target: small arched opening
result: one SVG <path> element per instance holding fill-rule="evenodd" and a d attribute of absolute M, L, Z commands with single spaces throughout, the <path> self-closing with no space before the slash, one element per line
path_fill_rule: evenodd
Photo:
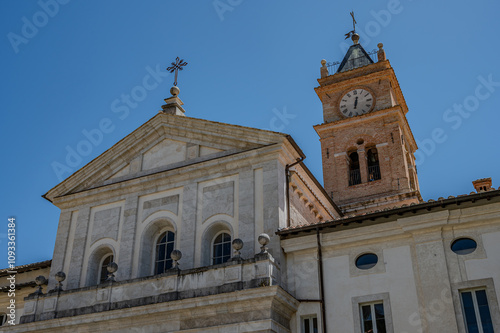
<path fill-rule="evenodd" d="M 358 153 L 355 151 L 351 151 L 353 152 L 348 153 L 349 175 L 349 186 L 360 184 L 361 182 L 360 166 Z"/>
<path fill-rule="evenodd" d="M 381 179 L 381 175 L 379 161 L 378 153 L 377 149 L 374 147 L 368 149 L 367 154 L 368 177 L 369 182 Z"/>
<path fill-rule="evenodd" d="M 99 284 L 105 281 L 107 277 L 107 265 L 113 261 L 114 261 L 114 252 L 110 245 L 106 244 L 99 247 L 93 251 L 88 260 L 87 273 L 86 286 L 90 286 Z"/>

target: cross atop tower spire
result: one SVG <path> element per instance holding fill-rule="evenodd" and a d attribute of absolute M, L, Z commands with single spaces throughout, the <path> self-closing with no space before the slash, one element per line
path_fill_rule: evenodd
<path fill-rule="evenodd" d="M 345 39 L 349 38 L 350 36 L 353 41 L 354 44 L 357 44 L 359 40 L 359 35 L 356 33 L 355 28 L 355 27 L 357 23 L 354 16 L 354 12 L 352 11 L 350 14 L 352 18 L 353 22 L 353 30 L 345 34 Z"/>

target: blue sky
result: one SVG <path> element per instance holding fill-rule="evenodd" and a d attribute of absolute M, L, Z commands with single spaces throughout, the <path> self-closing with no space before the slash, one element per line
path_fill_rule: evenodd
<path fill-rule="evenodd" d="M 362 44 L 368 52 L 381 42 L 396 73 L 410 111 L 407 116 L 420 149 L 417 154 L 420 186 L 424 199 L 468 193 L 473 190 L 471 180 L 492 176 L 494 187 L 500 187 L 498 145 L 499 139 L 500 72 L 498 62 L 499 3 L 490 1 L 437 2 L 428 0 L 374 1 L 287 1 L 211 0 L 194 2 L 164 1 L 94 1 L 60 0 L 22 1 L 0 1 L 0 70 L 1 118 L 2 180 L 0 226 L 0 268 L 7 265 L 6 245 L 7 218 L 14 215 L 17 220 L 17 265 L 51 259 L 60 210 L 40 196 L 47 191 L 155 115 L 169 92 L 174 76 L 156 73 L 158 69 L 164 71 L 178 55 L 190 63 L 179 76 L 180 95 L 188 116 L 253 127 L 277 130 L 291 134 L 307 155 L 305 162 L 322 183 L 319 139 L 311 126 L 322 122 L 321 104 L 315 93 L 321 60 L 341 61 L 345 50 L 344 34 L 353 28 L 349 11 L 355 11 Z M 103 122 L 109 124 L 106 133 L 90 147 L 81 144 L 89 133 Z M 68 152 L 79 148 L 84 153 L 66 163 Z"/>

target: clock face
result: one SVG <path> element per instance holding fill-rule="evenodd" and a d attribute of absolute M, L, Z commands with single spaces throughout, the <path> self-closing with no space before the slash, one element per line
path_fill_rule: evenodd
<path fill-rule="evenodd" d="M 342 98 L 340 102 L 340 110 L 345 117 L 351 117 L 360 115 L 365 114 L 371 111 L 373 104 L 373 97 L 370 92 L 366 90 L 361 88 L 357 88 L 345 94 Z"/>

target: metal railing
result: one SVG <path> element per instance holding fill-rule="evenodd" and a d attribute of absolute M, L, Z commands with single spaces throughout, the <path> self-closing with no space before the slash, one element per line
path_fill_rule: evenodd
<path fill-rule="evenodd" d="M 349 186 L 358 185 L 356 184 L 361 184 L 361 178 L 360 169 L 356 169 L 354 170 L 350 170 L 349 177 Z"/>
<path fill-rule="evenodd" d="M 366 59 L 364 55 L 360 57 L 355 58 L 348 60 L 348 61 L 345 66 L 353 67 L 356 68 L 371 64 L 366 61 L 362 61 Z M 333 74 L 337 73 L 338 67 L 341 63 L 341 61 L 337 61 L 335 62 L 331 62 L 326 64 L 328 71 L 329 75 L 333 75 Z M 378 61 L 377 54 L 378 51 L 375 49 L 371 51 L 368 54 L 373 62 L 377 62 Z"/>
<path fill-rule="evenodd" d="M 368 182 L 373 181 L 381 179 L 381 174 L 379 165 L 374 165 L 372 166 L 368 166 Z"/>

